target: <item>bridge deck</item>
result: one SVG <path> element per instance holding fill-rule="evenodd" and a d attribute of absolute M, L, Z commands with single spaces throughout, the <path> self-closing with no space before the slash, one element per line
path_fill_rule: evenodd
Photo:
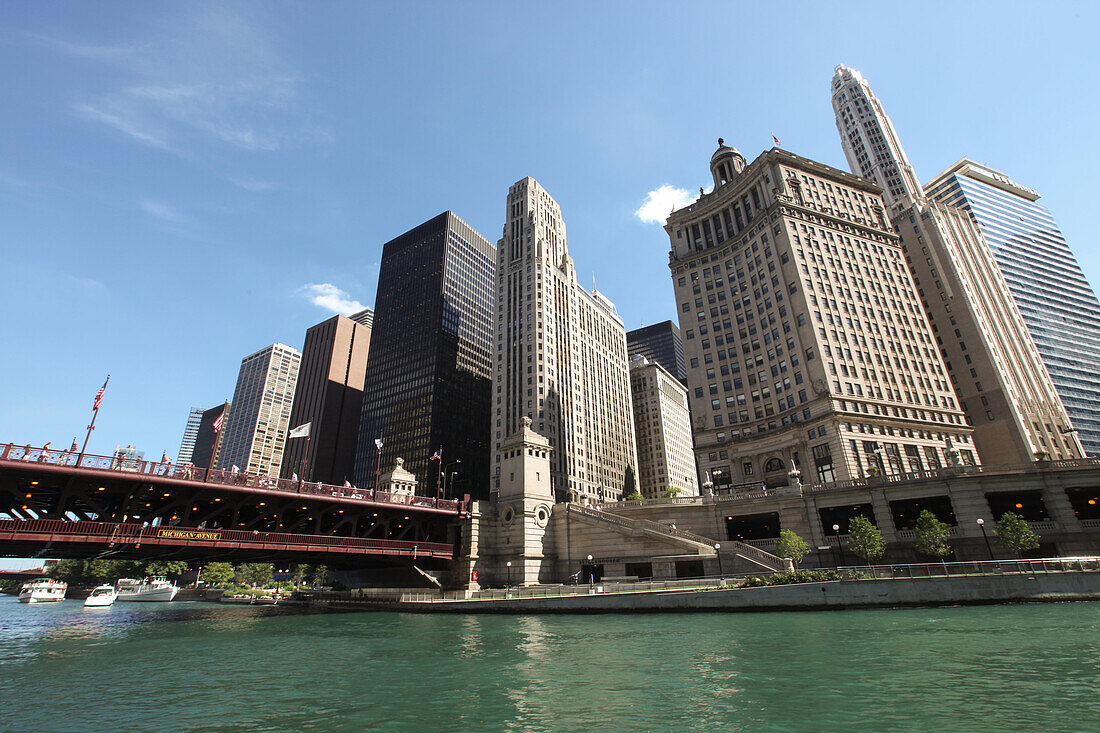
<path fill-rule="evenodd" d="M 449 544 L 367 538 L 279 533 L 175 526 L 149 526 L 127 523 L 51 520 L 0 520 L 0 547 L 11 548 L 32 545 L 54 546 L 68 544 L 99 546 L 105 551 L 124 544 L 137 548 L 143 545 L 183 548 L 201 548 L 212 552 L 249 551 L 335 555 L 388 556 L 416 559 L 420 558 L 453 559 L 453 547 Z"/>
<path fill-rule="evenodd" d="M 92 479 L 132 479 L 155 485 L 200 488 L 215 488 L 229 492 L 262 495 L 305 495 L 328 502 L 346 503 L 364 506 L 396 507 L 413 512 L 457 516 L 464 514 L 464 502 L 433 497 L 398 494 L 359 488 L 268 477 L 216 469 L 210 470 L 177 464 L 143 461 L 26 447 L 13 444 L 0 444 L 0 467 Z"/>

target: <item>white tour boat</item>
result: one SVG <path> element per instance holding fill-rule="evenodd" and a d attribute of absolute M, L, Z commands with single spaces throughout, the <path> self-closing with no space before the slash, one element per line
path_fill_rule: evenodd
<path fill-rule="evenodd" d="M 121 578 L 117 583 L 117 601 L 137 601 L 160 602 L 172 601 L 180 590 L 164 577 L 148 577 L 142 580 Z"/>
<path fill-rule="evenodd" d="M 84 607 L 107 607 L 112 605 L 116 599 L 118 594 L 114 586 L 107 584 L 96 586 L 84 602 Z"/>
<path fill-rule="evenodd" d="M 18 597 L 19 602 L 28 603 L 35 603 L 59 601 L 64 600 L 67 587 L 67 583 L 47 578 L 39 578 L 23 585 Z"/>

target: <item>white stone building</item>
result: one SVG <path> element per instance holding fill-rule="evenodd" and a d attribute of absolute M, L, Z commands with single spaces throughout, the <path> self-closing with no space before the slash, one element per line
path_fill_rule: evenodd
<path fill-rule="evenodd" d="M 632 359 L 630 370 L 639 471 L 638 485 L 640 493 L 646 498 L 659 498 L 670 488 L 678 490 L 677 496 L 698 496 L 699 484 L 696 469 L 686 388 L 662 366 L 639 354 Z"/>
<path fill-rule="evenodd" d="M 235 466 L 246 473 L 278 477 L 281 466 L 291 409 L 302 355 L 297 350 L 277 342 L 246 357 L 242 361 L 231 408 L 225 417 L 218 452 L 217 468 L 227 470 Z"/>
<path fill-rule="evenodd" d="M 491 470 L 491 494 L 499 493 L 501 440 L 518 432 L 525 416 L 532 419 L 533 429 L 551 442 L 550 477 L 552 490 L 557 500 L 571 499 L 597 503 L 616 499 L 636 488 L 637 467 L 624 325 L 611 302 L 597 291 L 587 292 L 578 285 L 573 261 L 567 250 L 565 227 L 558 204 L 534 179 L 528 177 L 511 186 L 508 196 L 506 223 L 498 246 L 496 327 L 492 389 L 494 466 Z"/>

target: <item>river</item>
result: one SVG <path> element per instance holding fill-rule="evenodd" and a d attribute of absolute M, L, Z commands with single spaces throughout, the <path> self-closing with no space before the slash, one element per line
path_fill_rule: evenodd
<path fill-rule="evenodd" d="M 278 609 L 198 603 L 119 604 L 107 609 L 84 609 L 78 601 L 28 606 L 0 595 L 0 729 L 16 731 L 201 731 L 243 729 L 259 731 L 980 731 L 1097 731 L 1100 721 L 1100 603 L 1080 603 L 793 613 L 524 616 L 421 615 L 387 613 L 301 614 Z"/>

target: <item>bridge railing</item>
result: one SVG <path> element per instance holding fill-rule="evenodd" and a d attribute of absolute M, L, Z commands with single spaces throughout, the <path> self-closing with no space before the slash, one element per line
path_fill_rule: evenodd
<path fill-rule="evenodd" d="M 333 485 L 216 469 L 209 470 L 189 465 L 88 454 L 80 455 L 77 451 L 47 449 L 6 443 L 0 445 L 0 461 L 42 464 L 96 470 L 108 470 L 225 486 L 257 489 L 318 496 L 329 496 L 350 500 L 428 508 L 457 513 L 462 511 L 462 501 L 393 493 L 360 488 L 353 486 Z"/>
<path fill-rule="evenodd" d="M 323 535 L 310 535 L 169 525 L 146 526 L 141 524 L 89 521 L 39 520 L 0 520 L 0 533 L 6 532 L 97 537 L 107 542 L 137 544 L 149 539 L 175 539 L 218 545 L 224 543 L 237 544 L 241 543 L 271 545 L 296 546 L 307 545 L 359 549 L 396 550 L 428 556 L 440 555 L 450 557 L 453 553 L 453 547 L 445 543 L 439 543 Z"/>

